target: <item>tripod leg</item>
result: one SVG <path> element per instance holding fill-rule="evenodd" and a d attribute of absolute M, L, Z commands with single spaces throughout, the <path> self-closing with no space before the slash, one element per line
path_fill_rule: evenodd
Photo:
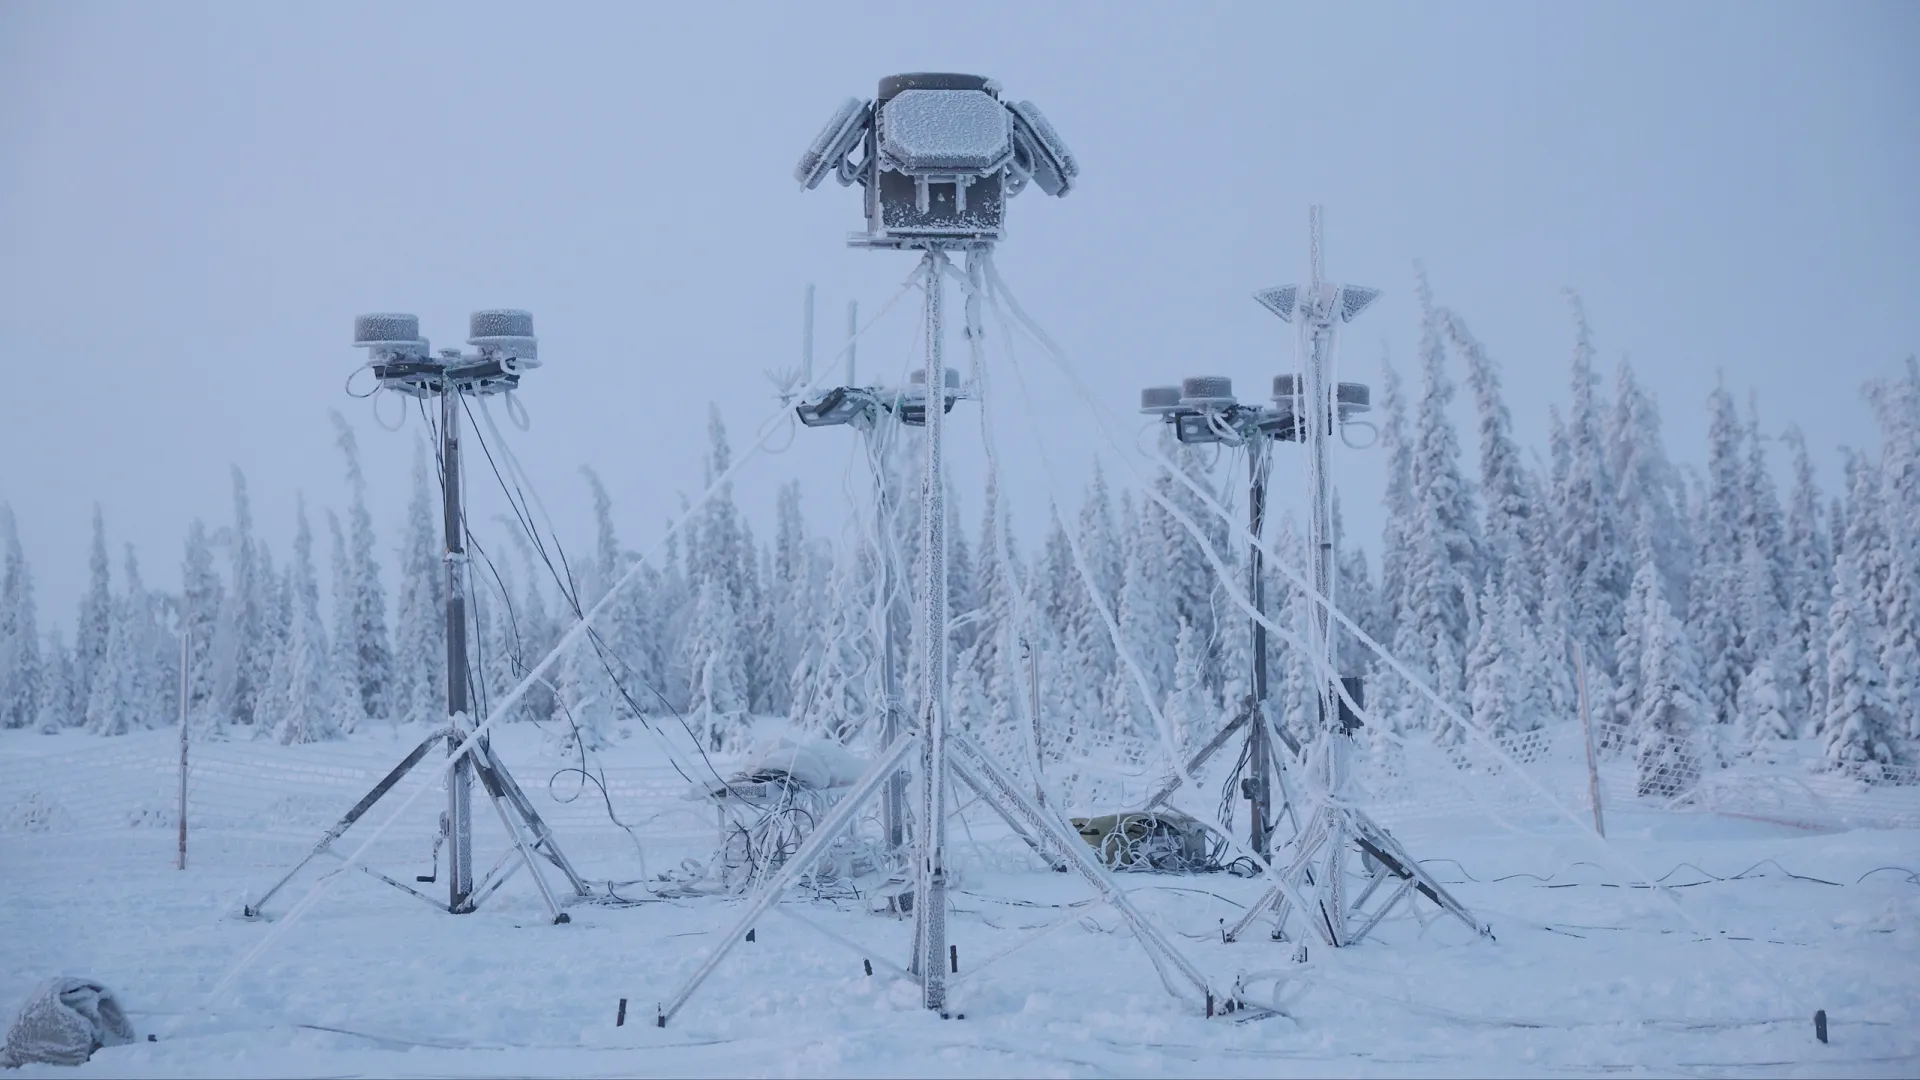
<path fill-rule="evenodd" d="M 1293 860 L 1280 874 L 1281 884 L 1275 884 L 1228 929 L 1224 937 L 1229 942 L 1237 940 L 1255 920 L 1270 911 L 1278 911 L 1282 926 L 1289 906 L 1300 906 L 1302 899 L 1298 893 L 1298 881 L 1303 877 L 1310 877 L 1310 861 L 1327 839 L 1327 811 L 1323 809 L 1310 818 L 1305 831 L 1297 841 Z M 1322 938 L 1327 938 L 1325 926 L 1319 926 Z M 1311 907 L 1302 907 L 1302 911 L 1311 911 Z"/>
<path fill-rule="evenodd" d="M 918 733 L 905 733 L 876 759 L 858 783 L 835 807 L 833 811 L 748 903 L 741 917 L 710 953 L 686 984 L 667 1002 L 661 1006 L 657 1020 L 661 1028 L 677 1012 L 767 909 L 777 902 L 792 883 L 850 824 L 863 805 L 880 789 L 918 742 Z"/>
<path fill-rule="evenodd" d="M 540 871 L 532 849 L 518 825 L 510 818 L 505 804 L 507 800 L 495 760 L 489 751 L 485 760 L 475 764 L 485 791 L 513 845 L 517 849 L 548 909 L 554 924 L 567 924 L 571 919 L 561 908 Z"/>
<path fill-rule="evenodd" d="M 1069 832 L 1065 824 L 1033 803 L 1006 772 L 965 734 L 951 734 L 948 744 L 960 754 L 956 761 L 963 760 L 990 784 L 996 797 L 1004 802 L 1003 813 L 1018 812 L 1037 834 L 1048 837 L 1087 881 L 1128 921 L 1171 992 L 1173 985 L 1164 968 L 1170 964 L 1191 983 L 1211 1010 L 1214 995 L 1204 976 L 1159 933 L 1134 906 L 1076 834 Z"/>
<path fill-rule="evenodd" d="M 1467 908 L 1453 897 L 1418 864 L 1390 834 L 1358 811 L 1349 811 L 1353 824 L 1356 842 L 1388 871 L 1412 883 L 1413 887 L 1480 935 L 1491 937 L 1490 928 L 1477 920 Z"/>
<path fill-rule="evenodd" d="M 404 759 L 358 801 L 315 845 L 306 856 L 255 902 L 243 906 L 243 915 L 248 918 L 258 917 L 268 901 L 286 886 L 298 872 L 315 858 L 324 853 L 415 766 L 422 760 L 431 747 L 447 737 L 448 729 L 442 729 L 427 737 Z"/>
<path fill-rule="evenodd" d="M 590 890 L 559 847 L 552 831 L 530 802 L 513 777 L 488 744 L 484 748 L 486 762 L 499 781 L 504 794 L 527 826 L 532 836 L 532 849 L 539 851 L 566 876 L 577 897 L 584 898 L 590 895 Z"/>
<path fill-rule="evenodd" d="M 1382 905 L 1356 929 L 1352 930 L 1349 936 L 1349 944 L 1362 940 L 1414 887 L 1413 879 L 1405 879 L 1399 885 L 1389 899 Z M 1375 882 L 1384 878 L 1384 874 Z"/>
<path fill-rule="evenodd" d="M 1066 872 L 1069 868 L 1064 857 L 1049 853 L 1043 845 L 1020 820 L 993 797 L 988 786 L 963 762 L 954 762 L 955 770 L 959 777 L 1011 827 L 1017 836 L 1050 866 L 1056 872 Z"/>

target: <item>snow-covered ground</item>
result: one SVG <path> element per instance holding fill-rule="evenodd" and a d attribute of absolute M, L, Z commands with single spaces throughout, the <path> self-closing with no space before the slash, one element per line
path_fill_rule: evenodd
<path fill-rule="evenodd" d="M 1286 1016 L 1205 1018 L 1167 994 L 1118 916 L 1073 878 L 1048 872 L 979 806 L 965 809 L 953 831 L 961 869 L 949 932 L 961 960 L 952 1021 L 926 1014 L 914 986 L 888 972 L 907 958 L 912 923 L 869 913 L 864 899 L 793 899 L 770 913 L 666 1029 L 653 1025 L 655 1004 L 672 995 L 737 915 L 732 900 L 692 899 L 572 907 L 570 925 L 550 926 L 523 875 L 474 915 L 453 918 L 359 873 L 337 874 L 302 918 L 285 916 L 320 876 L 310 869 L 260 922 L 234 918 L 244 898 L 270 884 L 424 732 L 386 732 L 304 748 L 238 741 L 196 747 L 189 869 L 175 870 L 173 736 L 161 730 L 113 739 L 0 732 L 0 1008 L 11 1009 L 37 981 L 60 973 L 94 977 L 116 990 L 133 1016 L 143 1041 L 102 1051 L 77 1071 L 30 1065 L 21 1075 L 210 1076 L 1046 1075 L 1916 1075 L 1920 1061 L 1920 828 L 1815 829 L 1723 814 L 1614 807 L 1607 819 L 1615 861 L 1548 814 L 1400 815 L 1395 834 L 1495 930 L 1492 942 L 1425 907 L 1393 915 L 1366 943 L 1336 952 L 1310 944 L 1305 965 L 1262 933 L 1225 945 L 1218 929 L 1259 892 L 1259 883 L 1225 875 L 1124 877 L 1133 897 L 1222 990 L 1246 974 L 1251 1001 L 1283 1004 Z M 601 754 L 613 807 L 644 842 L 644 859 L 593 792 L 561 805 L 578 787 L 564 760 L 530 730 L 510 728 L 496 744 L 588 878 L 641 879 L 712 851 L 712 812 L 678 798 L 687 785 L 646 738 L 621 739 Z M 349 853 L 417 788 L 423 793 L 367 852 L 370 863 L 406 882 L 425 870 L 441 797 L 430 779 L 403 785 L 339 845 Z M 1633 887 L 1623 861 L 1662 877 L 1700 932 L 1655 891 Z M 481 867 L 501 851 L 496 819 L 480 804 Z M 1831 1044 L 1813 1040 L 1814 1009 L 1829 1013 Z M 990 963 L 996 954 L 1054 922 L 1058 928 Z"/>

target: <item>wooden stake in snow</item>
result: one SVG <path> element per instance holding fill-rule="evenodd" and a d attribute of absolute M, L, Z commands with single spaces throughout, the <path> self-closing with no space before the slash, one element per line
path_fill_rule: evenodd
<path fill-rule="evenodd" d="M 1590 791 L 1590 801 L 1596 831 L 1601 837 L 1605 837 L 1603 815 L 1594 744 L 1591 725 L 1584 665 L 1584 651 L 1581 643 L 1575 641 L 1574 646 L 1579 709 L 1585 745 Z"/>
<path fill-rule="evenodd" d="M 188 683 L 190 644 L 190 632 L 183 627 L 181 635 L 179 706 L 180 761 L 179 768 L 178 843 L 177 869 L 182 870 L 186 869 L 187 849 L 187 805 L 189 736 L 188 719 Z"/>

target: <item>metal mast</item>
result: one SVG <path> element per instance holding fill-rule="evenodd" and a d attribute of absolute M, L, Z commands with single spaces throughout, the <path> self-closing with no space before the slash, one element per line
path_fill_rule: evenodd
<path fill-rule="evenodd" d="M 942 350 L 944 273 L 949 261 L 942 247 L 930 245 L 923 261 L 926 283 L 926 464 L 922 487 L 922 602 L 919 641 L 922 647 L 920 714 L 921 718 L 922 808 L 919 824 L 919 873 L 915 899 L 918 949 L 914 965 L 922 980 L 924 1007 L 934 1011 L 945 1010 L 947 955 L 945 913 L 947 886 L 946 816 L 947 758 L 947 581 L 943 457 L 945 368 Z"/>
<path fill-rule="evenodd" d="M 464 522 L 461 501 L 460 438 L 460 390 L 448 379 L 440 393 L 442 441 L 441 452 L 446 579 L 447 696 L 450 736 L 447 741 L 448 755 L 454 755 L 469 730 L 467 622 L 466 618 Z M 461 755 L 455 760 L 448 782 L 447 832 L 450 850 L 449 911 L 458 914 L 474 911 L 472 859 L 472 801 L 473 755 Z"/>

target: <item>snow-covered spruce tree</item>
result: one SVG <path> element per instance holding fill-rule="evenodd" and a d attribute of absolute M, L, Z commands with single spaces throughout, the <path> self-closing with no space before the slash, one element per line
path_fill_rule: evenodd
<path fill-rule="evenodd" d="M 92 537 L 89 552 L 89 580 L 78 611 L 75 633 L 74 654 L 77 696 L 83 706 L 74 719 L 75 723 L 84 722 L 85 703 L 90 702 L 95 675 L 105 664 L 112 619 L 112 601 L 102 508 L 96 502 L 92 520 Z"/>
<path fill-rule="evenodd" d="M 1799 727 L 1790 719 L 1773 658 L 1762 658 L 1742 681 L 1738 706 L 1740 715 L 1750 741 L 1756 745 L 1796 738 Z"/>
<path fill-rule="evenodd" d="M 1174 648 L 1175 664 L 1164 707 L 1166 718 L 1181 755 L 1190 755 L 1211 737 L 1218 717 L 1218 711 L 1204 682 L 1204 646 L 1192 624 L 1183 622 L 1176 636 Z"/>
<path fill-rule="evenodd" d="M 229 724 L 250 725 L 264 680 L 262 668 L 272 659 L 269 649 L 271 617 L 267 605 L 273 589 L 272 574 L 263 564 L 264 549 L 253 536 L 250 505 L 244 476 L 237 466 L 231 468 L 234 494 L 234 523 L 224 531 L 229 560 L 228 583 L 215 630 L 212 650 L 213 694 L 208 723 L 216 731 Z"/>
<path fill-rule="evenodd" d="M 43 654 L 39 707 L 38 730 L 48 735 L 84 723 L 84 702 L 77 699 L 76 680 L 72 650 L 66 645 L 57 627 L 49 631 L 47 647 Z"/>
<path fill-rule="evenodd" d="M 1339 593 L 1336 598 L 1339 609 L 1350 617 L 1377 642 L 1389 641 L 1390 635 L 1383 636 L 1378 597 L 1371 575 L 1366 553 L 1358 544 L 1341 544 L 1337 561 Z M 1354 635 L 1343 627 L 1337 630 L 1337 659 L 1342 674 L 1363 674 L 1372 662 L 1374 654 Z M 1271 600 L 1281 594 L 1274 584 L 1270 584 L 1266 593 Z M 1336 535 L 1343 534 L 1336 524 Z M 1270 577 L 1278 576 L 1270 570 Z M 1339 518 L 1336 505 L 1336 523 Z"/>
<path fill-rule="evenodd" d="M 1485 734 L 1510 747 L 1516 735 L 1543 726 L 1545 693 L 1538 670 L 1539 655 L 1530 631 L 1522 589 L 1495 575 L 1489 578 L 1480 595 L 1481 616 L 1476 639 L 1467 661 L 1468 697 L 1473 721 Z"/>
<path fill-rule="evenodd" d="M 1615 517 L 1616 485 L 1609 469 L 1603 419 L 1606 410 L 1598 392 L 1599 379 L 1593 369 L 1594 347 L 1584 308 L 1577 295 L 1568 293 L 1576 327 L 1571 369 L 1572 400 L 1564 431 L 1564 466 L 1556 446 L 1556 470 L 1564 470 L 1554 493 L 1559 545 L 1569 596 L 1568 613 L 1572 638 L 1585 644 L 1590 685 L 1603 679 L 1610 684 L 1616 667 L 1613 645 L 1620 635 L 1624 599 L 1630 583 L 1625 531 Z"/>
<path fill-rule="evenodd" d="M 491 701 L 497 704 L 521 681 L 537 658 L 526 658 L 511 563 L 502 556 L 488 561 L 478 590 L 487 594 L 484 655 L 480 673 Z M 504 724 L 528 719 L 530 713 L 524 697 L 511 707 L 501 719 Z"/>
<path fill-rule="evenodd" d="M 213 549 L 203 522 L 197 518 L 189 525 L 182 567 L 181 628 L 188 637 L 188 710 L 195 723 L 207 723 L 216 700 L 215 649 L 226 592 L 216 565 Z"/>
<path fill-rule="evenodd" d="M 335 598 L 336 639 L 347 639 L 335 651 L 343 657 L 351 657 L 352 668 L 346 673 L 357 686 L 357 708 L 368 719 L 394 717 L 394 657 L 388 631 L 386 594 L 382 583 L 371 515 L 367 506 L 366 485 L 353 430 L 338 412 L 333 412 L 338 445 L 346 461 L 351 502 L 348 513 L 347 586 L 349 602 L 342 606 L 340 596 Z"/>
<path fill-rule="evenodd" d="M 1846 470 L 1848 485 L 1843 516 L 1844 526 L 1836 525 L 1836 531 L 1843 531 L 1843 537 L 1837 545 L 1836 560 L 1842 553 L 1851 559 L 1860 579 L 1861 597 L 1876 626 L 1883 629 L 1879 599 L 1884 596 L 1891 573 L 1892 541 L 1880 503 L 1885 485 L 1878 464 L 1864 453 L 1842 448 L 1847 459 Z"/>
<path fill-rule="evenodd" d="M 814 568 L 801 511 L 801 492 L 798 480 L 781 485 L 776 500 L 776 523 L 767 607 L 771 614 L 766 644 L 770 657 L 770 712 L 790 715 L 793 703 L 791 680 L 809 635 L 816 632 L 814 600 L 825 582 L 814 578 Z"/>
<path fill-rule="evenodd" d="M 174 686 L 166 632 L 160 621 L 160 600 L 143 587 L 133 546 L 128 543 L 125 553 L 125 580 L 122 594 L 116 598 L 106 660 L 92 684 L 87 705 L 87 725 L 93 734 L 116 735 L 164 723 L 172 719 L 171 692 Z"/>
<path fill-rule="evenodd" d="M 1639 713 L 1644 686 L 1642 666 L 1652 597 L 1656 591 L 1665 596 L 1664 582 L 1652 536 L 1654 529 L 1648 507 L 1642 502 L 1633 532 L 1635 572 L 1624 607 L 1622 631 L 1615 645 L 1617 664 L 1611 704 L 1590 697 L 1591 708 L 1596 722 L 1604 726 L 1595 741 L 1602 747 L 1610 747 L 1614 741 L 1604 728 L 1610 713 L 1613 726 L 1622 731 L 1632 731 Z"/>
<path fill-rule="evenodd" d="M 335 630 L 329 641 L 328 667 L 332 685 L 329 701 L 334 711 L 334 726 L 343 734 L 359 730 L 367 720 L 361 701 L 356 659 L 350 620 L 341 617 L 343 611 L 350 613 L 354 588 L 353 569 L 343 530 L 337 514 L 329 508 L 327 516 L 330 545 L 331 586 L 335 615 Z"/>
<path fill-rule="evenodd" d="M 1125 652 L 1137 664 L 1156 697 L 1173 685 L 1178 627 L 1169 588 L 1164 541 L 1167 534 L 1165 510 L 1151 500 L 1141 500 L 1138 523 L 1130 529 L 1116 618 Z M 1123 730 L 1131 729 L 1136 735 L 1154 737 L 1152 714 L 1131 671 L 1117 663 L 1110 684 L 1108 702 Z"/>
<path fill-rule="evenodd" d="M 37 619 L 31 576 L 19 539 L 12 507 L 0 502 L 0 728 L 23 728 L 35 725 L 41 719 L 41 699 L 44 684 Z"/>
<path fill-rule="evenodd" d="M 748 736 L 752 688 L 745 653 L 747 638 L 743 630 L 743 605 L 752 602 L 754 590 L 745 579 L 753 567 L 747 537 L 732 495 L 730 482 L 711 495 L 699 515 L 696 538 L 687 555 L 687 577 L 694 599 L 681 650 L 689 680 L 691 717 L 714 750 L 733 748 Z M 710 407 L 710 450 L 705 464 L 708 485 L 727 473 L 732 459 L 719 409 Z"/>
<path fill-rule="evenodd" d="M 611 728 L 620 712 L 618 693 L 610 676 L 601 651 L 590 637 L 583 636 L 566 654 L 559 664 L 557 715 L 565 724 L 554 732 L 563 751 L 571 751 L 579 747 L 596 750 L 606 746 Z M 578 616 L 569 620 L 569 625 L 578 625 Z"/>
<path fill-rule="evenodd" d="M 1833 601 L 1829 614 L 1827 713 L 1822 728 L 1825 768 L 1869 780 L 1880 779 L 1885 765 L 1901 762 L 1892 726 L 1894 719 L 1879 661 L 1879 629 L 1872 618 L 1853 550 L 1846 550 L 1836 562 Z"/>
<path fill-rule="evenodd" d="M 1030 638 L 1035 630 L 1024 620 L 1032 615 L 1032 607 L 1022 602 L 1015 565 L 1016 553 L 996 478 L 989 474 L 985 492 L 980 538 L 977 546 L 975 604 L 977 632 L 967 661 L 981 683 L 990 725 L 1009 725 L 1029 711 L 1025 704 L 1016 704 L 1016 698 L 1025 695 L 1026 678 L 1020 641 Z"/>
<path fill-rule="evenodd" d="M 1486 572 L 1502 577 L 1502 588 L 1517 592 L 1529 614 L 1538 610 L 1540 582 L 1539 569 L 1533 565 L 1537 534 L 1542 529 L 1544 512 L 1535 476 L 1526 466 L 1512 434 L 1511 416 L 1501 394 L 1498 368 L 1458 314 L 1442 307 L 1435 314 L 1468 367 L 1467 383 L 1474 396 L 1478 422 L 1480 465 L 1479 489 L 1484 517 L 1481 531 Z"/>
<path fill-rule="evenodd" d="M 1232 609 L 1224 604 L 1224 583 L 1220 582 L 1207 560 L 1201 542 L 1171 513 L 1158 515 L 1163 531 L 1163 554 L 1173 618 L 1191 624 L 1203 649 L 1202 671 L 1205 683 L 1216 695 L 1224 674 L 1220 658 L 1225 629 L 1220 620 Z M 1208 480 L 1208 459 L 1199 448 L 1177 442 L 1168 429 L 1162 427 L 1159 446 L 1161 453 L 1187 480 L 1180 481 L 1163 465 L 1154 481 L 1155 489 L 1167 502 L 1197 526 L 1215 552 L 1230 557 L 1228 525 L 1211 510 L 1189 484 L 1216 496 L 1218 491 Z M 1216 498 L 1223 505 L 1230 501 Z"/>
<path fill-rule="evenodd" d="M 1459 468 L 1460 446 L 1448 409 L 1455 389 L 1446 372 L 1439 322 L 1422 276 L 1419 285 L 1424 312 L 1422 340 L 1423 377 L 1412 466 L 1415 513 L 1408 577 L 1408 610 L 1397 628 L 1395 651 L 1410 667 L 1426 676 L 1441 699 L 1458 709 L 1466 708 L 1465 663 L 1477 619 L 1473 600 L 1479 588 L 1480 549 L 1473 495 Z M 1465 733 L 1452 731 L 1450 721 L 1438 720 L 1437 739 L 1454 742 Z"/>
<path fill-rule="evenodd" d="M 645 609 L 651 596 L 647 587 L 651 576 L 643 569 L 627 578 L 635 557 L 621 549 L 612 520 L 611 501 L 596 472 L 585 466 L 581 468 L 593 494 L 597 541 L 594 560 L 581 596 L 583 614 L 620 586 L 595 624 L 594 639 L 580 643 L 573 655 L 600 668 L 597 687 L 607 695 L 603 724 L 619 724 L 638 719 L 650 704 L 659 709 L 654 693 L 660 681 L 656 663 L 657 654 L 648 638 L 652 629 Z"/>
<path fill-rule="evenodd" d="M 1886 675 L 1889 702 L 1895 716 L 1892 730 L 1910 739 L 1920 739 L 1920 362 L 1909 356 L 1902 379 L 1874 383 L 1868 391 L 1882 430 L 1881 474 L 1883 493 L 1880 505 L 1889 542 L 1887 579 L 1877 600 L 1885 633 L 1880 660 Z"/>
<path fill-rule="evenodd" d="M 1076 566 L 1072 546 L 1056 507 L 1037 574 L 1039 587 L 1036 599 L 1042 615 L 1042 647 L 1045 664 L 1055 669 L 1042 688 L 1048 722 L 1065 728 L 1070 742 L 1096 722 L 1101 686 L 1090 682 L 1094 675 L 1104 678 L 1107 668 L 1096 668 L 1090 630 L 1100 617 L 1093 611 L 1089 593 Z"/>
<path fill-rule="evenodd" d="M 1629 528 L 1645 515 L 1656 562 L 1668 602 L 1678 610 L 1685 609 L 1693 551 L 1679 507 L 1682 491 L 1677 472 L 1666 453 L 1657 403 L 1652 394 L 1640 385 L 1629 362 L 1623 359 L 1616 370 L 1614 407 L 1607 434 L 1609 469 L 1617 487 L 1616 520 Z"/>
<path fill-rule="evenodd" d="M 1698 541 L 1698 554 L 1688 614 L 1688 631 L 1703 661 L 1701 700 L 1712 723 L 1733 723 L 1739 682 L 1752 663 L 1741 634 L 1741 577 L 1743 477 L 1742 440 L 1745 433 L 1737 419 L 1732 398 L 1722 383 L 1710 395 L 1711 418 L 1708 431 L 1708 482 Z"/>
<path fill-rule="evenodd" d="M 532 545 L 517 523 L 503 515 L 499 519 L 520 557 L 525 577 L 525 588 L 516 595 L 512 611 L 514 618 L 512 637 L 517 644 L 513 678 L 508 687 L 515 684 L 546 656 L 561 637 L 560 624 L 549 611 L 543 586 L 543 568 L 536 564 Z M 557 703 L 552 691 L 554 671 L 550 670 L 521 699 L 525 718 L 541 724 L 556 717 Z M 506 573 L 507 565 L 503 559 L 500 566 L 505 586 L 511 592 L 512 580 Z"/>
<path fill-rule="evenodd" d="M 699 583 L 685 643 L 689 669 L 695 674 L 688 717 L 713 752 L 741 748 L 750 733 L 745 686 L 746 679 L 738 648 L 738 618 L 724 581 L 717 575 L 706 575 Z"/>
<path fill-rule="evenodd" d="M 1683 625 L 1668 606 L 1662 589 L 1653 587 L 1650 579 L 1646 594 L 1640 667 L 1642 684 L 1634 726 L 1636 750 L 1636 791 L 1642 796 L 1675 797 L 1689 791 L 1699 777 L 1701 766 L 1696 738 L 1706 718 L 1694 690 L 1700 683 L 1697 656 Z"/>
<path fill-rule="evenodd" d="M 1387 469 L 1381 555 L 1381 574 L 1377 597 L 1377 621 L 1370 631 L 1376 640 L 1393 650 L 1403 644 L 1400 627 L 1409 610 L 1407 569 L 1412 556 L 1412 530 L 1416 517 L 1412 481 L 1413 430 L 1409 422 L 1402 378 L 1383 351 L 1381 362 L 1382 381 L 1380 439 Z M 1367 683 L 1370 710 L 1383 727 L 1398 731 L 1415 714 L 1414 692 L 1378 658 L 1371 658 Z"/>
<path fill-rule="evenodd" d="M 1774 657 L 1784 631 L 1789 603 L 1787 593 L 1787 556 L 1783 514 L 1773 475 L 1764 455 L 1767 438 L 1760 429 L 1755 399 L 1750 394 L 1746 427 L 1747 454 L 1741 474 L 1742 490 L 1740 503 L 1742 616 L 1741 629 L 1743 647 L 1754 663 Z"/>
<path fill-rule="evenodd" d="M 268 614 L 263 621 L 261 643 L 255 655 L 260 666 L 256 668 L 254 685 L 260 688 L 260 694 L 265 696 L 272 684 L 274 669 L 287 645 L 291 631 L 294 606 L 290 565 L 286 571 L 275 571 L 270 550 L 262 541 L 259 558 L 260 578 L 268 589 L 261 609 Z M 257 695 L 252 723 L 256 724 L 255 738 L 263 737 L 270 731 L 271 719 L 262 724 L 264 701 Z"/>
<path fill-rule="evenodd" d="M 265 696 L 256 723 L 259 730 L 271 730 L 280 744 L 309 743 L 338 738 L 341 733 L 338 723 L 337 686 L 330 671 L 328 645 L 319 610 L 319 592 L 312 555 L 312 534 L 302 496 L 298 501 L 294 557 L 289 573 L 292 610 L 286 640 L 275 661 L 270 694 Z"/>
<path fill-rule="evenodd" d="M 1103 469 L 1096 459 L 1093 476 L 1085 493 L 1079 513 L 1079 540 L 1099 603 L 1110 613 L 1115 610 L 1124 578 L 1124 552 L 1116 532 L 1113 503 Z M 1088 621 L 1080 629 L 1088 658 L 1097 673 L 1110 672 L 1117 661 L 1112 639 L 1090 598 L 1082 614 Z M 1081 580 L 1080 587 L 1086 590 L 1087 583 Z"/>
<path fill-rule="evenodd" d="M 822 597 L 824 608 L 820 633 L 810 641 L 792 677 L 793 715 L 797 723 L 845 744 L 870 731 L 877 738 L 884 701 L 878 675 L 880 642 L 875 609 L 881 577 L 863 545 L 852 545 L 832 562 L 830 585 Z"/>
<path fill-rule="evenodd" d="M 1788 592 L 1792 602 L 1784 632 L 1786 662 L 1780 680 L 1795 739 L 1814 730 L 1825 713 L 1827 612 L 1831 605 L 1833 557 L 1814 471 L 1804 440 L 1797 428 L 1789 428 L 1785 436 L 1794 453 L 1794 484 L 1788 507 L 1786 532 Z"/>
<path fill-rule="evenodd" d="M 436 511 L 435 485 L 428 467 L 425 443 L 416 441 L 411 495 L 404 543 L 399 552 L 400 579 L 393 666 L 393 719 L 400 723 L 439 723 L 447 714 L 445 679 L 446 619 L 444 544 Z"/>

